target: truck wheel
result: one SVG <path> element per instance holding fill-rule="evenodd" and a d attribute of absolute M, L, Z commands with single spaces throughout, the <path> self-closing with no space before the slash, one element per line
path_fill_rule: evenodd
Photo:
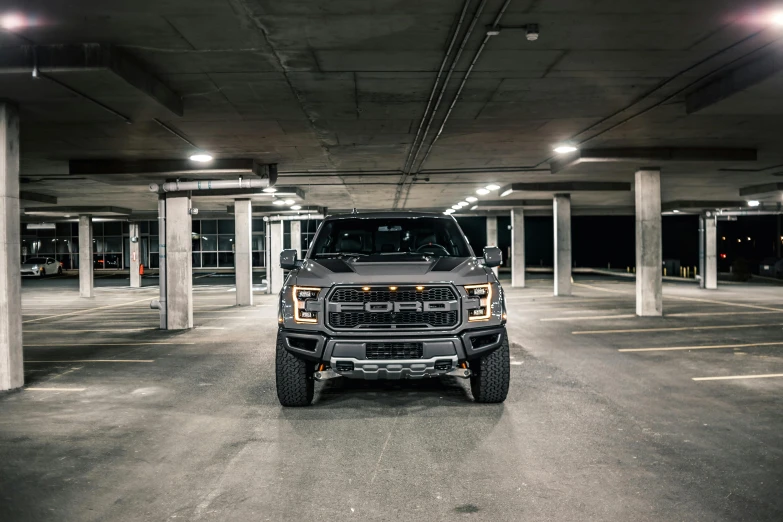
<path fill-rule="evenodd" d="M 314 396 L 314 365 L 297 358 L 285 349 L 282 336 L 278 335 L 276 351 L 276 384 L 278 399 L 282 406 L 289 407 L 309 406 Z"/>
<path fill-rule="evenodd" d="M 470 380 L 472 393 L 476 402 L 483 403 L 502 403 L 507 397 L 510 379 L 510 356 L 508 339 L 506 336 L 500 348 L 478 359 L 470 361 L 471 376 Z"/>

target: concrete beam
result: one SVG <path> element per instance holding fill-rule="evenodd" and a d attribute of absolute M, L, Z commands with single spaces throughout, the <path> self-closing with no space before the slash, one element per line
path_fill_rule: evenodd
<path fill-rule="evenodd" d="M 106 176 L 126 174 L 168 174 L 172 175 L 205 174 L 252 174 L 264 178 L 269 177 L 272 165 L 260 163 L 251 158 L 217 158 L 207 163 L 197 163 L 187 159 L 158 159 L 146 160 L 104 159 L 78 159 L 69 161 L 69 173 L 73 175 L 95 175 Z M 274 182 L 277 178 L 276 167 L 274 164 Z M 270 176 L 270 185 L 274 184 Z"/>
<path fill-rule="evenodd" d="M 687 162 L 744 162 L 757 160 L 757 150 L 748 148 L 716 148 L 694 147 L 673 148 L 669 147 L 636 147 L 632 148 L 600 148 L 579 150 L 575 152 L 552 159 L 549 163 L 551 172 L 556 173 L 583 162 Z"/>
<path fill-rule="evenodd" d="M 35 193 L 27 191 L 19 191 L 19 199 L 22 201 L 38 203 L 52 204 L 56 205 L 58 200 L 57 201 L 57 197 L 43 194 Z"/>
<path fill-rule="evenodd" d="M 692 114 L 704 109 L 762 82 L 783 71 L 783 53 L 774 50 L 758 58 L 741 65 L 713 79 L 687 95 L 685 99 L 686 113 Z"/>
<path fill-rule="evenodd" d="M 507 209 L 530 207 L 542 207 L 551 208 L 552 203 L 552 199 L 533 199 L 519 200 L 509 199 L 507 200 L 504 199 L 500 200 L 489 200 L 477 201 L 470 207 L 464 207 L 467 208 L 472 208 L 472 206 L 476 206 L 480 209 L 485 208 L 509 208 Z"/>
<path fill-rule="evenodd" d="M 779 192 L 783 192 L 783 182 L 775 182 L 764 184 L 751 186 L 740 188 L 740 196 L 754 196 L 759 195 L 774 194 Z"/>
<path fill-rule="evenodd" d="M 661 212 L 671 212 L 675 210 L 696 212 L 700 212 L 704 210 L 710 210 L 730 208 L 738 208 L 747 207 L 747 202 L 742 200 L 681 200 L 667 202 L 662 204 Z"/>
<path fill-rule="evenodd" d="M 302 206 L 302 208 L 298 210 L 291 210 L 287 207 L 283 206 L 265 205 L 252 205 L 252 212 L 255 214 L 261 214 L 302 215 L 309 213 L 326 214 L 326 207 L 316 206 Z M 230 205 L 226 207 L 227 213 L 232 214 L 236 211 L 234 205 Z"/>
<path fill-rule="evenodd" d="M 107 44 L 89 43 L 83 44 L 25 46 L 0 48 L 0 74 L 8 74 L 31 73 L 36 65 L 40 73 L 64 73 L 106 70 L 110 71 L 141 92 L 154 100 L 177 116 L 184 116 L 182 98 L 158 78 L 140 62 L 125 51 L 115 46 Z"/>
<path fill-rule="evenodd" d="M 635 220 L 636 250 L 636 315 L 641 316 L 662 316 L 662 231 L 660 169 L 644 169 L 635 172 L 635 194 L 636 216 Z"/>
<path fill-rule="evenodd" d="M 110 206 L 69 206 L 67 207 L 42 207 L 28 208 L 24 209 L 25 215 L 47 216 L 56 217 L 62 217 L 81 214 L 88 214 L 93 216 L 110 217 L 124 217 L 131 214 L 132 210 L 127 208 Z"/>
<path fill-rule="evenodd" d="M 8 390 L 18 388 L 24 385 L 21 290 L 20 264 L 21 254 L 19 211 L 19 119 L 17 106 L 7 103 L 0 103 L 0 390 Z"/>
<path fill-rule="evenodd" d="M 559 192 L 566 193 L 586 191 L 631 191 L 631 184 L 627 182 L 580 181 L 573 181 L 571 182 L 543 182 L 521 183 L 514 183 L 501 187 L 500 191 L 501 197 L 507 196 L 514 192 Z M 551 199 L 547 202 L 551 205 Z"/>

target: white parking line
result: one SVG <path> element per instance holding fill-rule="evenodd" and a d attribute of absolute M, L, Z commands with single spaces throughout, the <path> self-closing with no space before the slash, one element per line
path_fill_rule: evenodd
<path fill-rule="evenodd" d="M 67 392 L 78 392 L 85 391 L 87 388 L 57 388 L 35 387 L 25 388 L 25 391 L 46 391 Z"/>
<path fill-rule="evenodd" d="M 725 376 L 709 377 L 697 377 L 691 379 L 697 381 L 707 381 L 722 380 L 745 379 L 772 378 L 783 377 L 783 373 L 779 374 L 768 374 L 746 375 Z"/>
<path fill-rule="evenodd" d="M 159 328 L 153 328 L 145 327 L 143 328 L 110 329 L 46 329 L 40 330 L 36 329 L 30 330 L 24 330 L 24 333 L 75 333 L 98 332 L 135 332 L 142 331 L 159 330 Z"/>
<path fill-rule="evenodd" d="M 194 345 L 194 342 L 119 342 L 108 342 L 104 343 L 68 343 L 46 344 L 24 344 L 24 347 L 54 347 L 77 346 L 130 346 L 153 345 Z"/>
<path fill-rule="evenodd" d="M 124 360 L 112 359 L 110 360 L 31 360 L 25 360 L 24 362 L 25 364 L 42 363 L 154 363 L 156 360 Z"/>
<path fill-rule="evenodd" d="M 768 342 L 764 343 L 738 344 L 714 345 L 690 346 L 650 348 L 633 348 L 619 349 L 618 352 L 643 352 L 666 351 L 679 351 L 698 350 L 715 349 L 736 348 L 740 348 L 764 346 L 783 346 L 783 342 Z"/>
<path fill-rule="evenodd" d="M 72 312 L 31 319 L 22 322 L 27 323 L 39 321 L 59 317 L 70 316 L 84 313 L 99 310 L 113 308 L 135 304 L 146 301 L 149 301 L 149 298 L 140 299 L 140 300 L 117 304 L 98 307 L 94 308 L 79 310 Z"/>
<path fill-rule="evenodd" d="M 599 330 L 572 331 L 572 334 L 577 335 L 605 334 L 612 333 L 635 333 L 652 332 L 675 331 L 703 330 L 718 329 L 735 329 L 759 327 L 781 326 L 783 323 L 764 323 L 761 324 L 727 325 L 705 326 L 685 327 L 650 328 L 638 329 Z"/>
<path fill-rule="evenodd" d="M 551 318 L 543 318 L 539 321 L 567 321 L 590 320 L 617 319 L 626 318 L 633 318 L 638 317 L 634 314 L 623 314 L 619 315 L 592 316 L 569 317 Z"/>

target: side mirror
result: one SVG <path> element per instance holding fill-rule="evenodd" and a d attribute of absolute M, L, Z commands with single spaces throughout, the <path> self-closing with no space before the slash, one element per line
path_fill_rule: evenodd
<path fill-rule="evenodd" d="M 502 262 L 502 252 L 500 248 L 494 246 L 484 247 L 484 265 L 488 267 L 495 267 L 499 266 Z"/>
<path fill-rule="evenodd" d="M 280 257 L 280 264 L 281 268 L 288 270 L 292 270 L 298 268 L 299 265 L 297 261 L 297 250 L 293 249 L 286 249 L 281 252 Z"/>

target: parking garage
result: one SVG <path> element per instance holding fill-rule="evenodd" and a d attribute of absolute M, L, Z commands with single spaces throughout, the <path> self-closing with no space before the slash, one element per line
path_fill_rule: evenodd
<path fill-rule="evenodd" d="M 67 7 L 45 1 L 9 5 L 0 11 L 0 421 L 0 517 L 4 520 L 291 520 L 351 517 L 360 520 L 522 520 L 779 520 L 783 515 L 781 422 L 783 295 L 783 159 L 779 130 L 783 7 L 770 2 L 556 2 L 523 0 L 274 2 L 270 1 L 98 3 L 78 0 Z M 366 380 L 332 378 L 315 382 L 312 404 L 301 409 L 280 406 L 275 344 L 292 284 L 288 270 L 280 252 L 314 261 L 316 233 L 332 215 L 370 216 L 395 211 L 457 221 L 481 270 L 498 246 L 503 261 L 492 270 L 502 286 L 510 384 L 505 402 L 482 405 L 471 382 L 454 374 L 432 379 Z"/>

